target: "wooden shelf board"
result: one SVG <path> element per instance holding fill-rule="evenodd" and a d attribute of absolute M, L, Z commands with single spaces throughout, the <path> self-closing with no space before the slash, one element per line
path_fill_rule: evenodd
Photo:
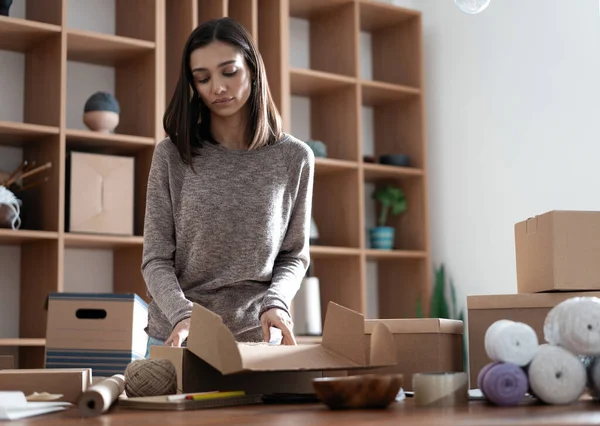
<path fill-rule="evenodd" d="M 26 52 L 32 47 L 37 45 L 47 37 L 60 34 L 61 28 L 60 26 L 29 20 L 11 17 L 0 16 L 0 50 L 5 50 L 21 52 Z"/>
<path fill-rule="evenodd" d="M 104 34 L 81 30 L 67 29 L 67 59 L 71 61 L 75 61 L 91 63 L 101 65 L 116 66 L 121 62 L 142 55 L 152 52 L 155 47 L 155 43 L 148 41 L 113 35 Z"/>
<path fill-rule="evenodd" d="M 391 250 L 369 249 L 365 250 L 367 260 L 379 260 L 402 259 L 422 259 L 426 257 L 426 251 L 410 250 Z"/>
<path fill-rule="evenodd" d="M 155 142 L 153 138 L 128 135 L 108 133 L 104 133 L 87 130 L 66 129 L 67 146 L 69 149 L 102 148 L 110 149 L 114 153 L 128 154 L 133 153 L 142 149 L 155 146 Z"/>
<path fill-rule="evenodd" d="M 11 229 L 0 229 L 0 245 L 20 245 L 25 243 L 46 240 L 58 240 L 58 233 L 56 232 L 45 231 L 27 230 L 20 229 L 15 231 Z"/>
<path fill-rule="evenodd" d="M 374 0 L 359 0 L 360 27 L 361 31 L 374 31 L 393 26 L 401 25 L 405 21 L 422 15 L 419 11 L 412 10 L 400 7 Z"/>
<path fill-rule="evenodd" d="M 361 80 L 362 101 L 363 105 L 374 106 L 392 102 L 402 101 L 413 98 L 420 95 L 421 91 L 417 88 L 377 81 Z"/>
<path fill-rule="evenodd" d="M 352 86 L 356 83 L 355 79 L 351 77 L 320 71 L 307 69 L 294 68 L 290 70 L 290 78 L 291 94 L 298 96 L 311 96 L 324 94 L 328 92 Z"/>
<path fill-rule="evenodd" d="M 290 16 L 299 18 L 308 19 L 317 15 L 329 12 L 339 6 L 353 2 L 353 0 L 326 0 L 328 1 L 320 0 L 290 0 L 289 7 Z"/>
<path fill-rule="evenodd" d="M 310 254 L 312 258 L 316 259 L 333 258 L 337 258 L 347 256 L 356 256 L 360 254 L 360 249 L 356 248 L 343 247 L 327 246 L 312 245 L 310 248 Z"/>
<path fill-rule="evenodd" d="M 295 336 L 297 344 L 320 344 L 322 341 L 322 336 L 311 336 L 301 335 L 297 335 Z"/>
<path fill-rule="evenodd" d="M 418 168 L 404 167 L 380 164 L 368 163 L 363 163 L 364 175 L 364 181 L 372 183 L 380 180 L 391 179 L 396 179 L 406 177 L 410 177 L 423 176 L 423 170 Z"/>
<path fill-rule="evenodd" d="M 315 175 L 320 176 L 324 175 L 328 175 L 338 173 L 342 173 L 358 169 L 358 163 L 352 161 L 324 158 L 319 157 L 315 159 Z"/>
<path fill-rule="evenodd" d="M 46 339 L 42 338 L 0 338 L 0 347 L 15 347 L 32 346 L 37 347 L 46 345 Z"/>
<path fill-rule="evenodd" d="M 29 143 L 37 141 L 44 137 L 51 135 L 58 135 L 59 129 L 54 127 L 18 122 L 0 121 L 0 145 L 9 146 L 23 146 Z"/>
<path fill-rule="evenodd" d="M 125 247 L 139 246 L 143 246 L 143 237 L 139 236 L 123 236 L 103 235 L 87 234 L 65 233 L 64 238 L 65 247 L 70 248 L 104 249 L 127 248 Z"/>

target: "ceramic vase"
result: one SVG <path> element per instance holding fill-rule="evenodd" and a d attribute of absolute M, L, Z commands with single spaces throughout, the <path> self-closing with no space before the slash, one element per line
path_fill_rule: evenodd
<path fill-rule="evenodd" d="M 120 106 L 116 98 L 111 94 L 104 92 L 96 92 L 87 100 L 84 108 L 83 121 L 86 126 L 91 130 L 105 133 L 109 133 L 113 132 L 119 123 Z"/>
<path fill-rule="evenodd" d="M 395 235 L 395 228 L 391 227 L 379 226 L 370 229 L 370 234 L 371 248 L 376 249 L 380 249 L 389 250 L 393 249 L 394 245 Z"/>
<path fill-rule="evenodd" d="M 318 277 L 305 277 L 302 281 L 299 289 L 293 301 L 294 306 L 293 311 L 294 333 L 297 335 L 313 335 L 317 336 L 322 334 L 321 302 L 320 293 L 320 283 Z"/>

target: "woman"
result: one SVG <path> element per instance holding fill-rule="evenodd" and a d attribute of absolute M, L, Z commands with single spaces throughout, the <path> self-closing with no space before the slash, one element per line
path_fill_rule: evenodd
<path fill-rule="evenodd" d="M 197 303 L 220 315 L 237 340 L 246 342 L 271 341 L 271 326 L 281 331 L 281 344 L 296 345 L 290 313 L 290 303 L 297 291 L 309 264 L 309 236 L 315 155 L 306 144 L 282 132 L 281 119 L 270 94 L 263 61 L 251 37 L 243 27 L 229 17 L 205 22 L 193 31 L 185 46 L 178 84 L 162 121 L 168 138 L 160 142 L 155 149 L 148 181 L 142 271 L 152 301 L 149 306 L 147 331 L 150 345 L 180 346 L 188 337 L 192 304 Z"/>

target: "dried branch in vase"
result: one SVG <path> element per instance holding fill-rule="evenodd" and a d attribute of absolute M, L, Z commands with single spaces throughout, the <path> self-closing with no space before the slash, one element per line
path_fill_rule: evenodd
<path fill-rule="evenodd" d="M 0 185 L 5 187 L 16 194 L 36 187 L 48 181 L 48 176 L 37 177 L 39 178 L 33 181 L 29 180 L 25 182 L 24 179 L 33 177 L 53 167 L 50 161 L 38 167 L 35 167 L 36 161 L 30 162 L 25 161 L 11 173 L 0 173 Z"/>

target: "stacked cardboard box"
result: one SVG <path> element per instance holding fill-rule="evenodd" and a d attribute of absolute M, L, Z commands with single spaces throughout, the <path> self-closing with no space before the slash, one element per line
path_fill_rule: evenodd
<path fill-rule="evenodd" d="M 593 296 L 600 297 L 600 212 L 590 211 L 551 211 L 517 223 L 514 228 L 517 278 L 517 294 L 505 295 L 480 295 L 467 297 L 469 346 L 469 365 L 471 387 L 476 387 L 477 377 L 482 367 L 490 361 L 485 352 L 484 345 L 484 338 L 487 328 L 494 322 L 501 319 L 525 322 L 534 328 L 541 343 L 544 343 L 543 324 L 547 313 L 557 304 L 572 297 L 581 296 Z"/>

